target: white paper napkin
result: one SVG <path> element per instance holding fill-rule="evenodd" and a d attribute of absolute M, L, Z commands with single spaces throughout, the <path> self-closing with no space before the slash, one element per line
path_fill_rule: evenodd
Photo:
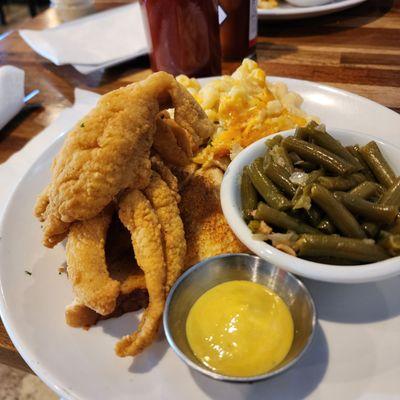
<path fill-rule="evenodd" d="M 57 27 L 40 31 L 30 30 L 19 30 L 20 35 L 32 49 L 55 64 L 60 65 L 72 64 L 83 71 L 96 69 L 146 54 L 149 48 L 147 42 L 142 16 L 139 3 L 135 2 L 126 6 L 119 7 L 65 23 Z"/>
<path fill-rule="evenodd" d="M 0 219 L 4 211 L 5 207 L 12 192 L 27 170 L 44 150 L 61 135 L 71 129 L 77 121 L 90 111 L 95 105 L 100 96 L 95 93 L 79 89 L 75 89 L 75 102 L 73 106 L 62 111 L 58 118 L 49 126 L 31 140 L 18 152 L 13 155 L 4 163 L 0 165 Z"/>
<path fill-rule="evenodd" d="M 24 80 L 25 74 L 23 70 L 12 66 L 7 65 L 0 68 L 0 130 L 22 109 L 24 102 Z"/>

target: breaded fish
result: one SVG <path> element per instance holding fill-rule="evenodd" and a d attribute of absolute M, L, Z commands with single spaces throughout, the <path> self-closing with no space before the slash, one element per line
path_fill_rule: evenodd
<path fill-rule="evenodd" d="M 159 221 L 155 212 L 149 201 L 139 190 L 133 190 L 124 195 L 119 204 L 119 216 L 121 221 L 131 233 L 132 244 L 137 262 L 140 267 L 144 272 L 146 284 L 149 296 L 149 304 L 144 312 L 137 331 L 130 335 L 125 336 L 117 343 L 115 348 L 117 355 L 122 357 L 136 355 L 152 343 L 158 331 L 163 311 L 165 300 L 165 287 L 166 273 L 164 253 L 164 246 L 161 228 Z"/>
<path fill-rule="evenodd" d="M 66 139 L 62 149 L 55 159 L 52 166 L 52 182 L 39 198 L 35 211 L 36 216 L 43 222 L 44 237 L 43 244 L 51 248 L 65 237 L 72 222 L 89 219 L 97 215 L 124 189 L 142 189 L 148 185 L 151 173 L 150 152 L 156 127 L 156 117 L 160 110 L 173 106 L 177 123 L 188 132 L 197 146 L 204 142 L 213 132 L 214 128 L 203 111 L 186 89 L 177 83 L 173 76 L 163 72 L 158 72 L 141 81 L 113 91 L 103 96 L 94 109 L 75 126 Z"/>
<path fill-rule="evenodd" d="M 164 111 L 157 116 L 156 123 L 156 129 L 154 137 L 153 147 L 162 158 L 167 163 L 179 166 L 184 166 L 190 163 L 190 159 L 192 155 L 191 148 L 182 148 L 178 142 L 177 137 L 181 138 L 190 135 L 172 119 L 169 116 L 168 112 Z"/>
<path fill-rule="evenodd" d="M 186 252 L 186 245 L 185 234 L 175 194 L 161 178 L 156 172 L 153 172 L 149 186 L 144 191 L 146 196 L 152 205 L 157 215 L 160 224 L 165 246 L 165 259 L 167 272 L 166 283 L 166 294 L 183 271 Z"/>
<path fill-rule="evenodd" d="M 151 157 L 152 169 L 160 175 L 162 179 L 166 182 L 169 187 L 175 194 L 178 202 L 180 201 L 178 181 L 177 177 L 171 172 L 170 168 L 165 165 L 165 164 L 158 155 L 155 155 Z"/>
<path fill-rule="evenodd" d="M 99 314 L 87 307 L 83 305 L 78 301 L 74 301 L 71 305 L 67 306 L 65 312 L 65 319 L 67 324 L 72 327 L 79 328 L 88 328 L 96 324 L 100 320 L 104 320 L 118 317 L 128 312 L 137 311 L 148 306 L 148 295 L 146 290 L 137 289 L 131 293 L 124 295 L 120 295 L 117 300 L 117 304 L 115 310 L 110 314 L 104 316 Z"/>
<path fill-rule="evenodd" d="M 210 168 L 208 169 L 200 169 L 193 175 L 191 179 L 181 191 L 181 197 L 180 208 L 182 220 L 184 224 L 187 246 L 187 251 L 185 263 L 185 267 L 187 268 L 206 258 L 225 253 L 235 253 L 248 252 L 248 250 L 236 237 L 225 220 L 220 204 L 219 194 L 223 173 L 219 168 Z"/>
<path fill-rule="evenodd" d="M 105 249 L 106 234 L 111 221 L 113 211 L 113 207 L 108 207 L 94 218 L 84 221 L 75 223 L 71 225 L 66 248 L 67 268 L 69 280 L 71 281 L 75 295 L 79 302 L 84 305 L 102 315 L 107 315 L 114 311 L 117 298 L 120 292 L 120 283 L 110 277 L 106 262 Z"/>

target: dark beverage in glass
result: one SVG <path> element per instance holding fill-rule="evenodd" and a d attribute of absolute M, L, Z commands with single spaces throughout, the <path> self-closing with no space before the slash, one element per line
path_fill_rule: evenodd
<path fill-rule="evenodd" d="M 258 21 L 257 14 L 257 0 L 220 0 L 219 3 L 223 11 L 220 11 L 226 16 L 220 26 L 220 33 L 222 53 L 223 60 L 241 60 L 246 57 L 249 57 L 255 54 L 256 41 L 257 37 L 257 25 Z"/>
<path fill-rule="evenodd" d="M 221 75 L 221 55 L 218 20 L 218 0 L 141 0 L 142 9 L 147 20 L 148 30 L 152 45 L 151 60 L 153 70 L 158 71 L 162 70 L 174 75 L 183 74 L 193 77 L 199 77 Z"/>

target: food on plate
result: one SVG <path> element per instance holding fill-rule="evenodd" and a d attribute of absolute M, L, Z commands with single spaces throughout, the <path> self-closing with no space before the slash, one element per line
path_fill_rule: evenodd
<path fill-rule="evenodd" d="M 170 118 L 168 111 L 164 111 L 158 115 L 157 120 L 156 118 L 157 127 L 155 132 L 153 146 L 156 152 L 163 155 L 162 156 L 165 162 L 178 166 L 184 166 L 190 163 L 190 160 L 193 154 L 192 149 L 194 147 L 189 138 L 190 138 L 186 130 L 179 126 L 174 119 Z"/>
<path fill-rule="evenodd" d="M 143 189 L 148 185 L 151 173 L 150 152 L 156 127 L 157 115 L 160 111 L 172 105 L 175 109 L 174 120 L 190 135 L 195 151 L 212 133 L 214 128 L 192 96 L 168 73 L 158 72 L 141 81 L 113 91 L 102 97 L 95 108 L 75 126 L 68 136 L 61 151 L 55 159 L 52 166 L 52 180 L 38 200 L 35 212 L 37 216 L 43 223 L 44 236 L 43 243 L 51 248 L 66 236 L 71 223 L 92 218 L 101 212 L 123 189 Z"/>
<path fill-rule="evenodd" d="M 166 295 L 174 282 L 183 270 L 186 253 L 186 241 L 178 204 L 180 199 L 177 180 L 170 168 L 184 168 L 192 156 L 213 132 L 214 127 L 196 101 L 171 75 L 161 72 L 152 75 L 145 80 L 114 91 L 102 97 L 96 108 L 71 131 L 52 166 L 52 180 L 37 201 L 35 212 L 43 224 L 45 246 L 52 247 L 67 235 L 67 271 L 74 290 L 75 300 L 65 311 L 68 325 L 88 327 L 100 320 L 148 305 L 137 331 L 117 342 L 116 351 L 119 356 L 136 355 L 153 341 L 159 326 Z M 173 106 L 173 118 L 162 111 Z"/>
<path fill-rule="evenodd" d="M 183 271 L 187 247 L 186 246 L 185 234 L 183 224 L 178 206 L 176 195 L 160 177 L 157 173 L 153 172 L 149 186 L 145 189 L 145 193 L 156 213 L 161 229 L 164 240 L 163 244 L 165 249 L 166 277 L 165 285 L 167 293 Z"/>
<path fill-rule="evenodd" d="M 129 311 L 145 308 L 138 330 L 122 338 L 115 347 L 118 356 L 135 356 L 153 342 L 158 330 L 166 297 L 173 284 L 185 269 L 206 258 L 224 253 L 248 252 L 247 248 L 236 238 L 224 218 L 219 199 L 222 176 L 230 161 L 229 154 L 235 143 L 241 148 L 258 138 L 288 127 L 305 125 L 310 118 L 298 108 L 301 101 L 298 95 L 288 92 L 284 85 L 265 83 L 265 75 L 252 60 L 245 60 L 233 76 L 215 80 L 215 87 L 207 85 L 205 91 L 193 90 L 196 81 L 181 77 L 182 84 L 165 72 L 154 73 L 144 80 L 113 91 L 102 97 L 95 108 L 74 127 L 52 165 L 52 180 L 36 201 L 35 214 L 43 224 L 43 244 L 51 248 L 66 237 L 67 272 L 76 299 L 66 308 L 65 316 L 68 326 L 87 328 L 102 320 L 118 316 Z M 276 191 L 276 199 L 285 203 L 282 209 L 287 209 L 290 202 Z M 279 168 L 271 171 L 273 181 L 279 178 Z M 229 108 L 240 114 L 229 121 Z M 257 113 L 261 115 L 261 126 L 256 125 Z M 226 149 L 213 154 L 213 146 Z M 245 107 L 253 107 L 252 115 L 245 112 Z M 244 118 L 249 118 L 249 124 L 244 124 Z"/>
<path fill-rule="evenodd" d="M 258 0 L 258 2 L 257 7 L 261 9 L 269 9 L 274 8 L 278 6 L 278 1 L 276 0 Z"/>
<path fill-rule="evenodd" d="M 382 154 L 376 142 L 372 141 L 361 147 L 357 145 L 345 147 L 328 133 L 323 125 L 311 121 L 307 126 L 297 128 L 294 135 L 285 137 L 278 135 L 266 141 L 266 153 L 244 168 L 241 181 L 241 192 L 243 216 L 255 238 L 267 241 L 279 249 L 293 255 L 320 262 L 335 264 L 362 264 L 380 261 L 400 254 L 399 216 L 400 198 L 400 180 Z"/>
<path fill-rule="evenodd" d="M 101 315 L 106 315 L 111 313 L 115 307 L 120 288 L 119 282 L 111 278 L 107 268 L 105 250 L 105 243 L 107 230 L 112 218 L 112 207 L 109 207 L 96 216 L 85 221 L 79 221 L 71 226 L 66 247 L 67 271 L 69 279 L 72 284 L 75 296 L 84 304 Z"/>
<path fill-rule="evenodd" d="M 181 191 L 181 201 L 179 205 L 182 219 L 185 229 L 185 234 L 187 245 L 187 250 L 185 266 L 189 267 L 206 258 L 225 253 L 239 253 L 248 252 L 248 250 L 236 237 L 229 227 L 223 215 L 220 203 L 220 185 L 222 181 L 223 173 L 218 167 L 197 170 L 193 176 Z"/>
<path fill-rule="evenodd" d="M 267 81 L 265 73 L 256 62 L 246 58 L 237 70 L 230 76 L 223 76 L 210 82 L 202 87 L 195 79 L 184 76 L 178 76 L 177 80 L 193 95 L 205 111 L 210 120 L 216 125 L 216 131 L 208 145 L 204 148 L 194 157 L 194 161 L 202 165 L 212 164 L 218 161 L 233 157 L 243 148 L 263 137 L 281 131 L 305 125 L 313 118 L 301 110 L 302 98 L 296 92 L 290 92 L 284 83 L 280 82 L 272 83 Z"/>
<path fill-rule="evenodd" d="M 294 335 L 294 326 L 292 316 L 285 302 L 275 293 L 263 285 L 254 282 L 237 280 L 223 283 L 210 289 L 198 298 L 190 310 L 186 322 L 186 331 L 188 342 L 195 356 L 206 366 L 216 372 L 230 376 L 244 377 L 260 375 L 268 372 L 284 360 L 291 347 Z"/>
<path fill-rule="evenodd" d="M 142 269 L 145 275 L 146 285 L 149 295 L 149 304 L 143 314 L 137 331 L 130 335 L 124 337 L 116 344 L 116 352 L 119 356 L 136 355 L 146 347 L 151 344 L 157 333 L 165 302 L 165 285 L 166 277 L 165 258 L 163 248 L 163 238 L 160 224 L 156 212 L 146 197 L 138 190 L 132 190 L 123 196 L 119 204 L 119 216 L 121 221 L 131 234 L 132 244 L 138 264 Z"/>

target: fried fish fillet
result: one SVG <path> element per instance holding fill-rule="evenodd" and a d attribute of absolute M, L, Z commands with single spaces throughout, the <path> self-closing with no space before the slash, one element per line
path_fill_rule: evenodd
<path fill-rule="evenodd" d="M 45 246 L 52 247 L 65 237 L 72 222 L 89 219 L 97 215 L 124 189 L 142 189 L 148 185 L 151 173 L 150 152 L 156 127 L 156 117 L 160 110 L 171 106 L 175 107 L 175 119 L 179 125 L 188 132 L 197 146 L 204 142 L 213 132 L 214 128 L 203 111 L 186 89 L 177 83 L 173 76 L 163 72 L 158 72 L 141 81 L 113 91 L 103 96 L 93 110 L 77 124 L 67 137 L 62 149 L 55 159 L 52 166 L 52 182 L 39 198 L 34 213 L 43 223 L 44 236 L 43 241 Z"/>
<path fill-rule="evenodd" d="M 164 111 L 157 116 L 156 123 L 156 130 L 154 136 L 154 140 L 153 147 L 162 158 L 167 163 L 179 166 L 184 166 L 190 163 L 190 158 L 192 154 L 190 146 L 185 146 L 183 149 L 178 142 L 177 137 L 182 141 L 182 138 L 190 135 L 172 119 L 169 116 L 168 112 Z"/>
<path fill-rule="evenodd" d="M 112 313 L 105 315 L 100 314 L 83 304 L 79 299 L 75 299 L 73 303 L 65 308 L 65 317 L 67 324 L 73 327 L 89 327 L 97 323 L 98 320 L 111 318 L 121 315 L 125 312 L 138 310 L 147 305 L 147 293 L 145 280 L 143 272 L 138 266 L 135 260 L 130 238 L 130 234 L 115 215 L 108 229 L 105 246 L 107 270 L 111 278 L 120 283 L 120 291 L 116 302 L 116 306 Z M 97 293 L 101 293 L 100 287 Z M 103 282 L 99 281 L 100 285 Z"/>
<path fill-rule="evenodd" d="M 235 253 L 248 252 L 248 250 L 236 237 L 225 220 L 220 204 L 219 194 L 223 173 L 219 168 L 211 168 L 207 169 L 200 169 L 193 175 L 191 179 L 181 191 L 181 201 L 179 205 L 184 226 L 187 245 L 187 251 L 185 263 L 185 267 L 187 268 L 206 258 L 225 253 Z"/>
<path fill-rule="evenodd" d="M 183 271 L 186 252 L 186 245 L 185 234 L 176 197 L 174 193 L 155 171 L 154 171 L 149 185 L 144 191 L 146 196 L 152 205 L 157 215 L 160 224 L 165 246 L 165 259 L 167 272 L 166 283 L 166 293 L 168 293 L 173 284 Z"/>
<path fill-rule="evenodd" d="M 170 189 L 174 192 L 178 202 L 180 201 L 178 181 L 177 177 L 173 174 L 169 167 L 168 168 L 158 155 L 151 156 L 152 169 L 160 175 L 162 179 L 166 182 Z"/>
<path fill-rule="evenodd" d="M 140 267 L 144 272 L 146 284 L 149 296 L 149 304 L 144 312 L 137 331 L 130 335 L 125 336 L 117 343 L 115 348 L 117 355 L 122 357 L 129 356 L 133 356 L 139 353 L 153 342 L 158 330 L 162 315 L 165 301 L 165 285 L 166 273 L 164 253 L 164 246 L 161 228 L 159 221 L 155 212 L 149 201 L 139 190 L 133 190 L 124 195 L 119 204 L 119 217 L 122 223 L 127 227 L 131 234 L 132 244 L 137 262 Z"/>
<path fill-rule="evenodd" d="M 138 289 L 127 295 L 120 295 L 117 301 L 117 305 L 114 311 L 110 314 L 104 316 L 99 314 L 87 307 L 83 305 L 78 301 L 74 301 L 71 305 L 67 306 L 65 312 L 65 316 L 66 322 L 69 326 L 77 328 L 88 328 L 96 324 L 100 320 L 104 320 L 118 317 L 128 312 L 137 311 L 148 306 L 148 297 L 147 290 L 142 290 Z"/>
<path fill-rule="evenodd" d="M 95 217 L 85 221 L 75 223 L 71 225 L 66 248 L 67 268 L 68 276 L 72 284 L 75 295 L 80 303 L 102 315 L 107 315 L 114 311 L 117 298 L 120 292 L 120 283 L 110 277 L 106 262 L 105 245 L 107 231 L 111 221 L 113 211 L 113 207 L 108 207 Z"/>

